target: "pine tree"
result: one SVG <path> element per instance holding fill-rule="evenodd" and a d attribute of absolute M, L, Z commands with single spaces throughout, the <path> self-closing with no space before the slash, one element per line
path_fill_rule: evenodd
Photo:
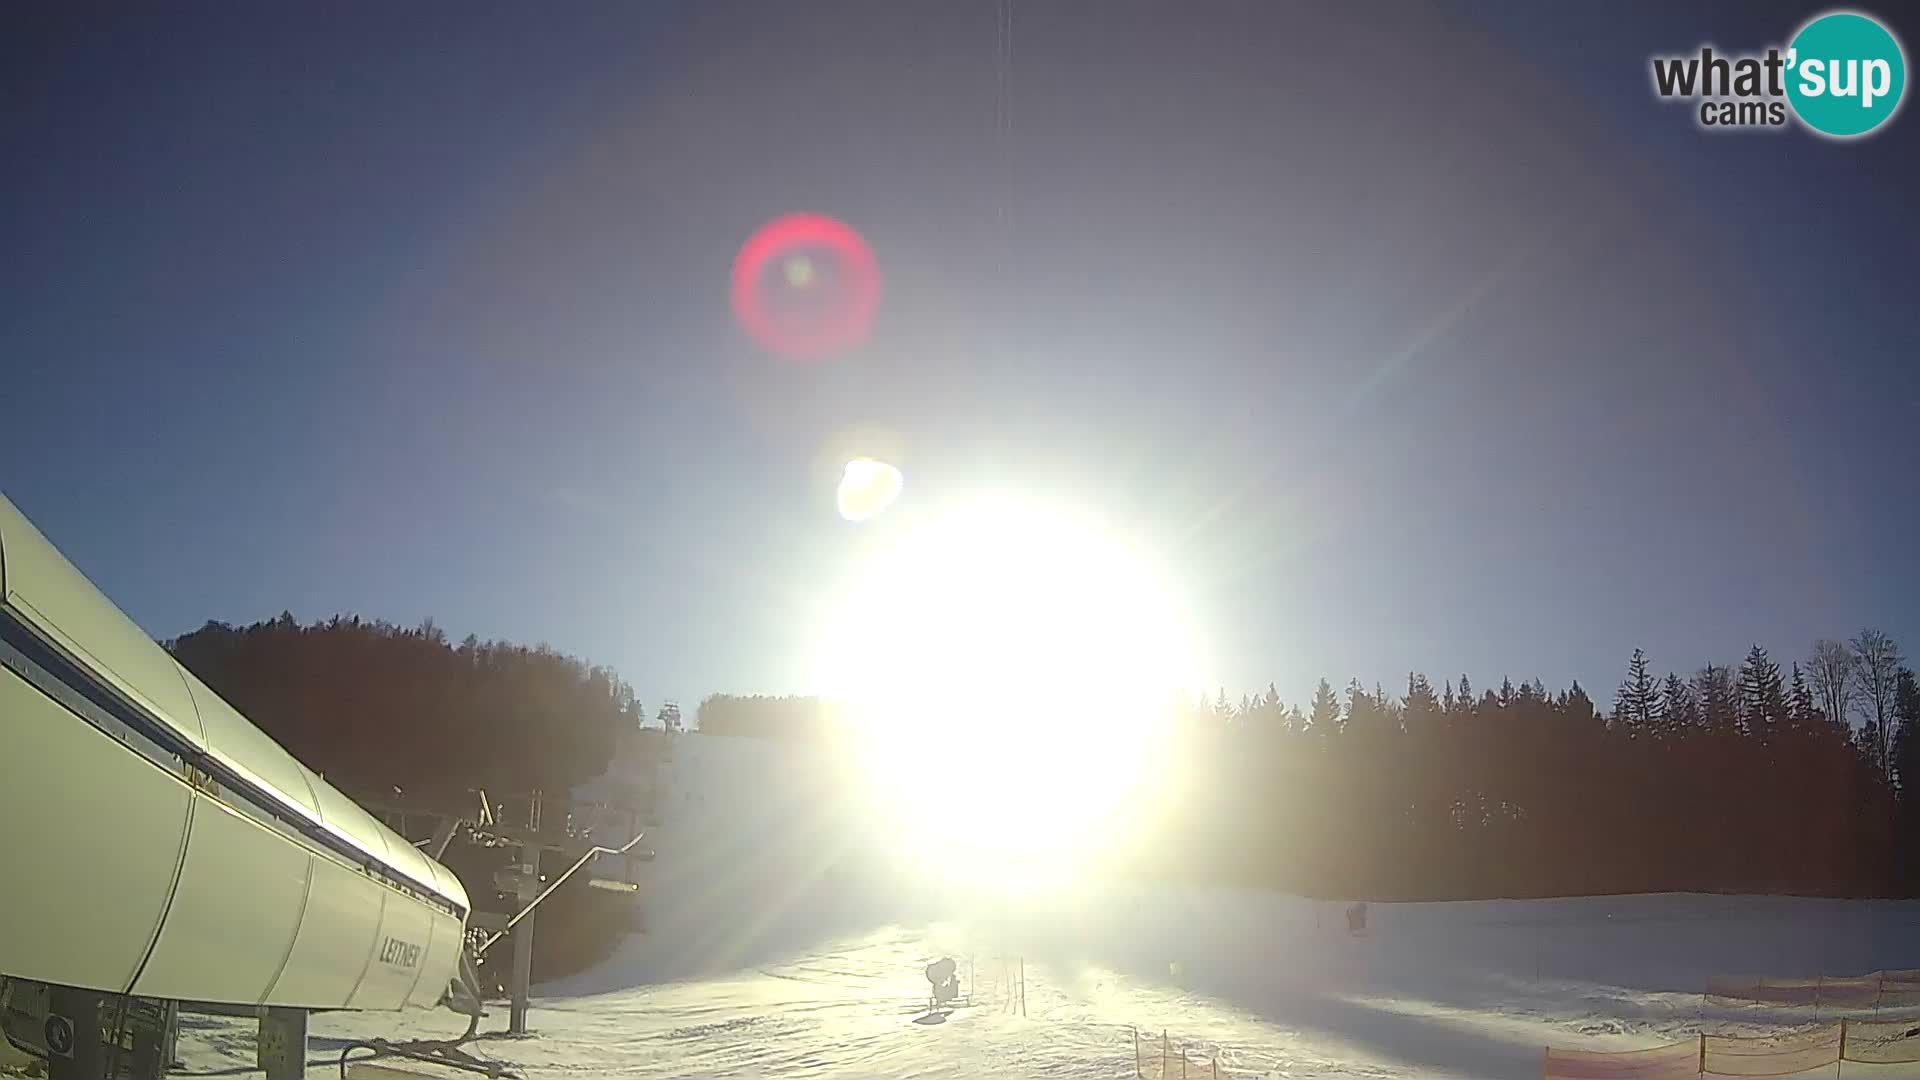
<path fill-rule="evenodd" d="M 1700 722 L 1696 698 L 1690 685 L 1670 672 L 1662 683 L 1659 711 L 1661 722 L 1661 735 L 1670 739 L 1682 737 L 1699 726 Z"/>
<path fill-rule="evenodd" d="M 1792 667 L 1792 675 L 1787 700 L 1787 714 L 1789 727 L 1798 735 L 1804 737 L 1813 732 L 1818 708 L 1814 704 L 1812 692 L 1805 679 L 1799 663 L 1795 662 Z"/>
<path fill-rule="evenodd" d="M 1350 680 L 1345 692 L 1346 698 L 1346 708 L 1339 725 L 1343 732 L 1354 731 L 1363 731 L 1370 732 L 1376 727 L 1374 702 L 1362 687 L 1356 678 Z"/>
<path fill-rule="evenodd" d="M 1389 695 L 1385 694 L 1382 685 L 1376 682 L 1373 698 L 1377 721 L 1388 730 L 1399 731 L 1401 724 L 1401 710 L 1399 704 Z"/>
<path fill-rule="evenodd" d="M 1694 691 L 1700 713 L 1702 727 L 1710 733 L 1740 733 L 1740 718 L 1738 696 L 1730 670 L 1726 667 L 1709 664 L 1696 675 Z"/>
<path fill-rule="evenodd" d="M 1439 713 L 1441 705 L 1425 675 L 1409 672 L 1407 692 L 1403 708 L 1405 723 L 1409 731 L 1424 730 L 1432 725 Z"/>
<path fill-rule="evenodd" d="M 1903 666 L 1896 673 L 1894 715 L 1896 729 L 1891 740 L 1895 765 L 1894 775 L 1903 799 L 1920 809 L 1920 682 L 1911 668 Z"/>
<path fill-rule="evenodd" d="M 1896 850 L 1900 852 L 1904 865 L 1899 868 L 1909 895 L 1920 889 L 1920 683 L 1911 669 L 1903 666 L 1896 677 L 1896 713 L 1898 728 L 1893 739 L 1894 775 L 1898 797 Z"/>
<path fill-rule="evenodd" d="M 1786 721 L 1786 707 L 1779 669 L 1762 646 L 1754 644 L 1741 667 L 1739 681 L 1739 704 L 1745 731 L 1762 740 L 1763 744 L 1770 744 Z"/>
<path fill-rule="evenodd" d="M 1641 737 L 1651 734 L 1654 726 L 1654 689 L 1648 666 L 1647 657 L 1642 649 L 1636 648 L 1631 657 L 1628 672 L 1616 696 L 1615 717 L 1630 737 Z"/>
<path fill-rule="evenodd" d="M 1311 703 L 1311 712 L 1309 718 L 1309 730 L 1315 735 L 1324 737 L 1333 733 L 1338 727 L 1340 715 L 1340 707 L 1337 697 L 1326 679 L 1322 678 L 1319 682 Z"/>
<path fill-rule="evenodd" d="M 1569 689 L 1560 696 L 1559 710 L 1570 719 L 1585 722 L 1593 720 L 1595 715 L 1595 707 L 1590 697 L 1576 679 L 1572 683 Z"/>

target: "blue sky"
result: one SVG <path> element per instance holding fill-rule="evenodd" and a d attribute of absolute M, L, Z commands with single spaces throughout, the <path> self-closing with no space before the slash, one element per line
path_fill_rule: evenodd
<path fill-rule="evenodd" d="M 1220 683 L 1305 698 L 1318 675 L 1397 684 L 1407 671 L 1584 682 L 1606 700 L 1635 645 L 1663 672 L 1882 626 L 1920 652 L 1920 476 L 1915 117 L 1854 145 L 1789 133 L 1706 134 L 1647 87 L 1650 53 L 1778 44 L 1813 5 L 1343 5 L 1321 14 L 1271 5 L 1018 4 L 1008 130 L 998 129 L 995 5 L 659 3 L 535 7 L 359 4 L 249 11 L 213 5 L 141 16 L 10 12 L 0 54 L 0 186 L 1 486 L 110 595 L 157 637 L 222 620 L 350 612 L 552 645 L 619 668 L 646 700 L 805 688 L 805 611 L 857 555 L 856 533 L 832 513 L 836 453 L 856 431 L 886 431 L 913 499 L 1013 483 L 1069 499 L 1146 531 L 1195 589 Z M 861 228 L 879 256 L 887 295 L 870 342 L 828 364 L 796 368 L 760 353 L 732 324 L 725 298 L 730 257 L 757 224 L 790 209 L 826 212 Z"/>

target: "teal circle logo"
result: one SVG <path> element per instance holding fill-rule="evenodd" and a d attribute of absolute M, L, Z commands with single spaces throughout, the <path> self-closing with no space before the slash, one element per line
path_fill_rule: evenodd
<path fill-rule="evenodd" d="M 1789 44 L 1786 94 L 1800 120 L 1821 134 L 1837 138 L 1849 138 L 1867 134 L 1884 124 L 1898 110 L 1904 95 L 1906 70 L 1903 49 L 1890 31 L 1874 18 L 1853 12 L 1834 12 L 1816 18 L 1804 26 Z"/>

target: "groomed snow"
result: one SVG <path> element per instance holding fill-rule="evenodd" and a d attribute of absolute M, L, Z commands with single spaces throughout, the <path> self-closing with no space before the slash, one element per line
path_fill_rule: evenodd
<path fill-rule="evenodd" d="M 1920 965 L 1920 905 L 1684 895 L 1372 906 L 1368 936 L 1348 938 L 1340 905 L 1233 889 L 1104 884 L 1022 901 L 913 888 L 878 854 L 868 816 L 832 802 L 832 767 L 796 749 L 762 742 L 685 736 L 676 749 L 673 790 L 647 880 L 649 928 L 598 969 L 536 989 L 531 1040 L 482 1039 L 472 1050 L 510 1062 L 529 1077 L 622 1076 L 1130 1077 L 1132 1025 L 1217 1056 L 1227 1075 L 1538 1078 L 1544 1047 L 1623 1051 L 1681 1040 L 1699 1031 L 1750 1035 L 1815 1020 L 1812 1009 L 1734 1008 L 1702 1002 L 1708 975 L 1841 975 Z M 926 1024 L 923 964 L 942 955 L 986 957 L 1003 953 L 1025 956 L 1028 1006 L 1025 1019 L 984 1003 Z M 450 1013 L 316 1015 L 312 1057 L 332 1056 L 347 1038 L 454 1035 L 464 1024 Z M 251 1024 L 188 1016 L 179 1049 L 194 1072 L 252 1065 Z M 1870 1067 L 1846 1064 L 1843 1078 L 1920 1076 L 1920 1065 Z M 505 1029 L 501 1005 L 482 1031 Z"/>

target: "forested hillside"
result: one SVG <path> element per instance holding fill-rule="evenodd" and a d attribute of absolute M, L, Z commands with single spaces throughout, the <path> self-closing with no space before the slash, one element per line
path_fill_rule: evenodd
<path fill-rule="evenodd" d="M 177 659 L 308 765 L 348 791 L 402 790 L 431 798 L 461 798 L 474 787 L 506 794 L 539 790 L 558 794 L 602 772 L 621 732 L 637 727 L 644 716 L 632 690 L 611 671 L 551 650 L 469 638 L 455 646 L 431 621 L 414 629 L 347 616 L 305 626 L 287 615 L 239 628 L 215 622 L 166 643 Z"/>
<path fill-rule="evenodd" d="M 1737 665 L 1708 664 L 1689 675 L 1662 674 L 1637 650 L 1608 711 L 1577 683 L 1556 692 L 1535 680 L 1482 689 L 1466 675 L 1438 682 L 1414 672 L 1392 690 L 1351 682 L 1340 692 L 1324 679 L 1308 703 L 1286 704 L 1273 687 L 1232 700 L 1222 692 L 1177 716 L 1177 757 L 1154 782 L 1178 783 L 1181 794 L 1147 855 L 1155 873 L 1225 879 L 1317 895 L 1436 899 L 1685 890 L 1862 896 L 1920 892 L 1920 688 L 1892 640 L 1868 630 L 1849 642 L 1820 641 L 1805 663 L 1780 664 L 1757 646 Z M 720 697 L 700 706 L 702 730 L 814 738 L 832 730 L 831 710 L 815 699 Z"/>

